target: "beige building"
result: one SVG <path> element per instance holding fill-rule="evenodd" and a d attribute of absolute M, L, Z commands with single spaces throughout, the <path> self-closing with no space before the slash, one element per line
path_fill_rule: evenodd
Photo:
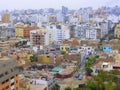
<path fill-rule="evenodd" d="M 114 35 L 115 37 L 120 38 L 120 24 L 117 24 L 115 28 Z"/>
<path fill-rule="evenodd" d="M 5 13 L 5 14 L 2 15 L 2 23 L 9 23 L 10 21 L 10 14 Z"/>

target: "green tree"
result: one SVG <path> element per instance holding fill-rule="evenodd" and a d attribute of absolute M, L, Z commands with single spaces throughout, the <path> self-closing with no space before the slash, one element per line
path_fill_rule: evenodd
<path fill-rule="evenodd" d="M 112 82 L 110 82 L 106 85 L 105 86 L 105 90 L 115 90 L 115 86 L 113 86 Z"/>
<path fill-rule="evenodd" d="M 52 88 L 52 90 L 60 90 L 60 86 L 57 84 L 55 84 Z"/>
<path fill-rule="evenodd" d="M 88 80 L 86 83 L 86 89 L 84 90 L 97 90 L 98 86 L 98 84 L 94 81 Z"/>
<path fill-rule="evenodd" d="M 91 76 L 91 73 L 94 71 L 90 68 L 86 68 L 86 75 Z"/>
<path fill-rule="evenodd" d="M 116 75 L 120 75 L 120 71 L 118 70 L 112 70 L 111 69 L 110 74 Z"/>
<path fill-rule="evenodd" d="M 65 90 L 72 90 L 71 87 L 66 87 Z"/>
<path fill-rule="evenodd" d="M 60 51 L 62 55 L 65 55 L 66 53 L 66 51 Z"/>
<path fill-rule="evenodd" d="M 30 57 L 31 62 L 37 62 L 38 60 L 38 56 L 36 55 L 34 55 Z"/>

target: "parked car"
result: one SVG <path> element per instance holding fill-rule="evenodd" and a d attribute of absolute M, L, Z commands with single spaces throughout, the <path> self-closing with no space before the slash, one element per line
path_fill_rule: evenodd
<path fill-rule="evenodd" d="M 78 78 L 78 80 L 82 80 L 83 79 L 83 75 L 81 73 Z"/>
<path fill-rule="evenodd" d="M 78 78 L 79 76 L 79 74 L 77 74 L 76 73 L 75 78 Z"/>

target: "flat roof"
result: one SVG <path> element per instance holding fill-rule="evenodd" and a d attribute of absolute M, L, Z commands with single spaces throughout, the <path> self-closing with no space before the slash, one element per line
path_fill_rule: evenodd
<path fill-rule="evenodd" d="M 30 90 L 43 90 L 48 87 L 46 86 L 48 85 L 30 85 Z"/>

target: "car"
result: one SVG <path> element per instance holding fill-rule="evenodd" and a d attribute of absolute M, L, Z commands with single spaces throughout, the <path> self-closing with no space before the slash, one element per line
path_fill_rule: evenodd
<path fill-rule="evenodd" d="M 78 78 L 79 76 L 79 74 L 77 74 L 76 73 L 75 78 Z"/>
<path fill-rule="evenodd" d="M 78 80 L 82 80 L 83 79 L 83 75 L 81 73 L 78 78 Z"/>

